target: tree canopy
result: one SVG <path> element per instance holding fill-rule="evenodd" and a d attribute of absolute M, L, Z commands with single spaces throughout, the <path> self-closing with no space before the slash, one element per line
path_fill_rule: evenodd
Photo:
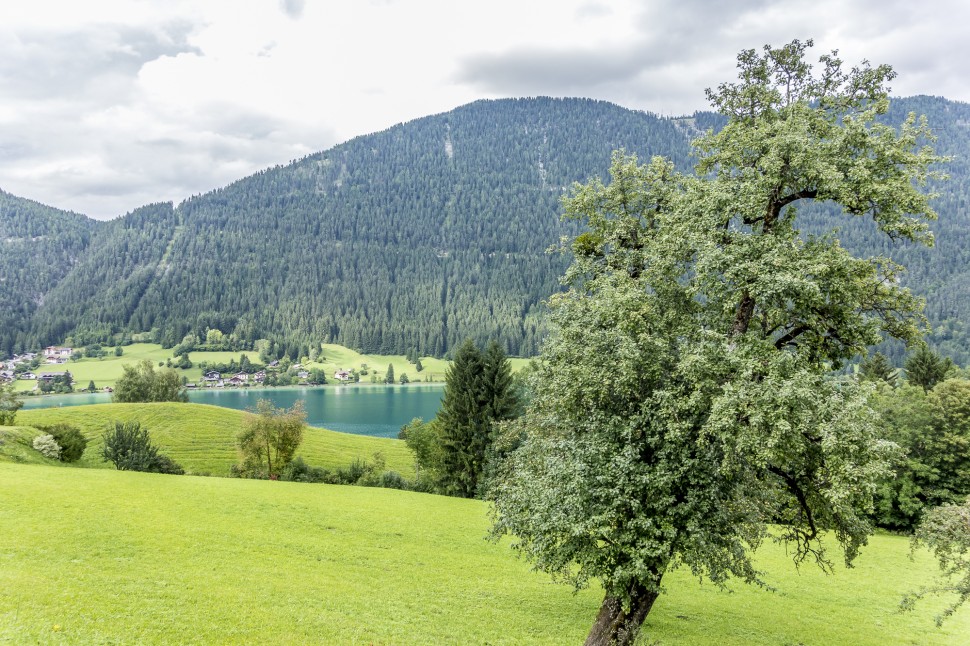
<path fill-rule="evenodd" d="M 123 375 L 117 380 L 112 398 L 116 402 L 123 403 L 146 402 L 188 402 L 188 396 L 180 376 L 173 368 L 163 368 L 157 371 L 150 360 L 145 359 L 136 365 L 123 365 Z"/>
<path fill-rule="evenodd" d="M 832 233 L 805 236 L 800 229 L 797 206 L 813 200 L 837 205 L 845 216 L 866 216 L 887 239 L 931 243 L 927 222 L 936 217 L 924 188 L 938 159 L 927 144 L 932 138 L 925 120 L 910 114 L 896 129 L 876 121 L 888 110 L 887 84 L 895 75 L 889 67 L 864 64 L 846 71 L 835 53 L 821 57 L 818 73 L 804 57 L 811 42 L 794 41 L 782 47 L 743 51 L 738 58 L 739 80 L 708 91 L 709 100 L 729 121 L 719 132 L 710 131 L 696 142 L 696 176 L 679 175 L 671 162 L 657 157 L 644 166 L 624 153 L 615 154 L 609 185 L 596 180 L 575 188 L 565 203 L 565 217 L 583 223 L 588 230 L 563 246 L 574 258 L 565 276 L 569 290 L 550 299 L 553 332 L 543 349 L 527 414 L 512 424 L 526 440 L 504 463 L 490 494 L 495 503 L 494 534 L 512 534 L 515 546 L 539 568 L 578 586 L 598 578 L 606 595 L 586 643 L 631 643 L 658 595 L 665 571 L 679 563 L 720 585 L 732 577 L 759 582 L 751 554 L 777 524 L 776 539 L 789 543 L 796 561 L 812 560 L 827 569 L 831 561 L 820 536 L 830 530 L 849 562 L 871 534 L 870 515 L 876 482 L 887 470 L 893 447 L 878 438 L 865 384 L 829 375 L 885 336 L 915 341 L 923 328 L 919 301 L 899 285 L 900 267 L 885 257 L 853 257 Z"/>

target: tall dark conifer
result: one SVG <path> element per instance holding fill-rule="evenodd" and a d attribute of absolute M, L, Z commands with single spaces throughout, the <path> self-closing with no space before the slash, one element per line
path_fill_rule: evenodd
<path fill-rule="evenodd" d="M 482 470 L 489 438 L 488 402 L 483 384 L 485 365 L 484 356 L 471 340 L 466 340 L 456 351 L 453 362 L 446 373 L 446 385 L 437 417 L 441 425 L 443 458 L 442 490 L 445 494 L 463 497 L 474 497 Z"/>
<path fill-rule="evenodd" d="M 490 452 L 493 422 L 511 419 L 516 416 L 518 405 L 512 386 L 511 367 L 503 349 L 496 341 L 492 341 L 484 353 L 470 340 L 466 340 L 457 350 L 452 364 L 446 376 L 446 387 L 437 418 L 440 424 L 443 461 L 442 488 L 444 493 L 464 497 L 476 496 Z"/>

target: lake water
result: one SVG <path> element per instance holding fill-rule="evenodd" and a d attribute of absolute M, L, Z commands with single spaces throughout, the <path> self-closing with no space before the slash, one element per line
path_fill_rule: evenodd
<path fill-rule="evenodd" d="M 429 420 L 436 415 L 443 390 L 443 384 L 373 385 L 360 384 L 302 388 L 253 388 L 189 390 L 189 398 L 191 402 L 244 410 L 254 408 L 259 399 L 269 399 L 276 407 L 289 408 L 298 400 L 304 400 L 309 425 L 342 432 L 383 437 L 396 437 L 402 425 L 417 417 Z M 81 394 L 23 398 L 24 409 L 82 405 L 111 402 L 111 395 L 105 393 Z"/>

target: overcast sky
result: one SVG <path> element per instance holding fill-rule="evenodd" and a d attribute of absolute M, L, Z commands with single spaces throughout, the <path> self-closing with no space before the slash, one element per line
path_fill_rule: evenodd
<path fill-rule="evenodd" d="M 735 58 L 740 49 L 782 44 L 794 38 L 815 39 L 813 58 L 836 47 L 847 62 L 891 63 L 898 72 L 893 95 L 929 94 L 970 101 L 970 78 L 963 59 L 970 7 L 960 0 L 917 3 L 910 0 L 648 0 L 491 0 L 485 3 L 449 0 L 228 0 L 86 1 L 38 0 L 34 2 L 4 2 L 0 12 L 0 190 L 101 219 L 115 217 L 149 202 L 182 200 L 260 170 L 402 122 L 449 110 L 477 99 L 547 95 L 591 97 L 668 116 L 706 108 L 704 89 L 735 78 Z"/>

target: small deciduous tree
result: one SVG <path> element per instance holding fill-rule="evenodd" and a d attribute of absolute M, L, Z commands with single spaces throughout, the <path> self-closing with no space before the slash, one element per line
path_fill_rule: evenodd
<path fill-rule="evenodd" d="M 0 426 L 10 426 L 15 423 L 17 411 L 23 406 L 23 402 L 17 397 L 14 391 L 12 383 L 0 383 Z"/>
<path fill-rule="evenodd" d="M 580 587 L 598 578 L 605 595 L 586 644 L 631 644 L 657 598 L 666 572 L 679 563 L 719 585 L 731 578 L 759 582 L 751 554 L 774 526 L 797 560 L 830 565 L 822 534 L 829 530 L 850 563 L 872 531 L 869 519 L 876 482 L 888 470 L 889 446 L 878 437 L 865 386 L 829 375 L 887 335 L 913 342 L 923 326 L 918 301 L 898 284 L 899 267 L 885 258 L 854 258 L 833 235 L 802 236 L 795 206 L 811 199 L 839 205 L 847 216 L 870 216 L 877 230 L 894 240 L 929 241 L 927 220 L 935 215 L 922 188 L 938 158 L 924 145 L 932 136 L 924 120 L 911 116 L 897 129 L 876 120 L 888 110 L 887 82 L 895 75 L 889 67 L 865 65 L 846 71 L 835 53 L 821 57 L 821 73 L 814 74 L 804 55 L 811 42 L 794 41 L 784 47 L 745 51 L 738 57 L 739 83 L 725 83 L 707 94 L 728 124 L 695 142 L 699 158 L 696 176 L 678 176 L 670 162 L 656 158 L 646 167 L 619 153 L 614 160 L 609 186 L 596 180 L 577 188 L 565 203 L 565 214 L 589 228 L 565 247 L 575 258 L 565 277 L 571 289 L 551 299 L 552 332 L 543 349 L 527 415 L 507 425 L 524 440 L 503 463 L 489 495 L 494 502 L 494 534 L 513 536 L 513 545 L 539 568 Z"/>
<path fill-rule="evenodd" d="M 277 478 L 292 459 L 303 438 L 306 419 L 303 401 L 299 400 L 290 409 L 281 409 L 274 407 L 270 401 L 261 399 L 257 403 L 256 409 L 244 418 L 244 428 L 236 438 L 241 460 L 236 472 L 251 477 Z"/>
<path fill-rule="evenodd" d="M 123 403 L 150 402 L 188 402 L 188 396 L 181 378 L 177 371 L 171 368 L 156 370 L 151 361 L 146 359 L 136 366 L 128 365 L 123 366 L 123 375 L 117 380 L 112 398 L 114 402 Z"/>

